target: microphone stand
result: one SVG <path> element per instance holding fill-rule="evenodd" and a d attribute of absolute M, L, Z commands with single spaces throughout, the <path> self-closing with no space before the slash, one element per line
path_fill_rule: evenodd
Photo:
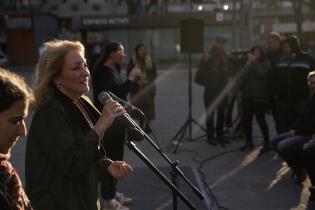
<path fill-rule="evenodd" d="M 139 150 L 134 142 L 130 140 L 129 139 L 126 143 L 128 147 L 128 148 L 135 152 L 136 155 L 145 162 L 145 163 L 168 187 L 172 190 L 173 194 L 174 195 L 179 197 L 189 208 L 193 210 L 197 210 L 197 209 L 189 200 L 184 194 L 180 192 L 176 186 L 171 183 L 168 179 L 152 162 Z"/>
<path fill-rule="evenodd" d="M 172 184 L 173 196 L 173 204 L 174 210 L 177 208 L 177 202 L 176 195 L 178 195 L 177 188 L 176 189 L 178 182 L 177 178 L 178 174 L 188 185 L 198 197 L 202 200 L 204 197 L 200 191 L 187 179 L 183 172 L 179 169 L 178 165 L 179 163 L 178 161 L 172 162 L 167 156 L 150 138 L 138 125 L 130 116 L 129 119 L 134 125 L 143 135 L 144 137 L 158 152 L 170 165 L 172 168 L 172 173 L 171 171 L 172 178 L 172 182 L 175 184 Z M 133 150 L 134 150 L 132 144 L 133 143 L 128 143 L 131 141 L 127 142 L 127 146 Z M 139 157 L 144 160 L 146 162 L 143 157 Z M 179 197 L 183 200 L 182 196 Z M 136 155 L 138 152 L 135 151 Z"/>

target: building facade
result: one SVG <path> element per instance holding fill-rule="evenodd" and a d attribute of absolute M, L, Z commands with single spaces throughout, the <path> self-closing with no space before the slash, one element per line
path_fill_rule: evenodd
<path fill-rule="evenodd" d="M 0 24 L 0 40 L 7 43 L 6 49 L 12 64 L 20 65 L 33 63 L 38 56 L 37 50 L 42 42 L 51 38 L 74 39 L 81 40 L 86 47 L 89 56 L 99 53 L 100 46 L 104 41 L 111 40 L 119 41 L 125 46 L 127 55 L 131 56 L 134 52 L 134 47 L 139 43 L 145 44 L 149 52 L 157 62 L 180 60 L 185 60 L 188 56 L 180 52 L 180 24 L 182 19 L 199 18 L 204 20 L 204 31 L 203 50 L 209 50 L 214 42 L 214 37 L 218 34 L 222 34 L 228 39 L 227 50 L 248 48 L 253 44 L 263 41 L 266 34 L 272 31 L 277 31 L 283 34 L 296 34 L 296 28 L 292 6 L 289 2 L 284 2 L 278 7 L 266 9 L 265 5 L 257 3 L 253 0 L 216 1 L 214 4 L 207 1 L 167 1 L 155 1 L 133 0 L 128 1 L 110 0 L 48 0 L 44 1 L 36 0 L 24 1 L 5 1 L 9 2 L 17 2 L 9 5 L 0 5 L 3 15 L 1 19 L 4 24 Z M 28 58 L 29 62 L 15 59 L 17 53 L 23 53 L 12 49 L 12 42 L 17 43 L 16 38 L 12 40 L 14 33 L 19 34 L 24 30 L 26 25 L 28 25 L 30 39 L 28 41 L 32 46 L 23 47 L 23 43 L 18 44 L 24 49 L 31 49 L 32 59 Z M 315 21 L 312 15 L 306 16 L 302 26 L 307 41 L 311 47 L 313 42 L 312 38 L 315 31 Z M 29 24 L 15 25 L 15 30 L 11 30 L 13 18 L 23 13 L 28 15 L 30 20 Z M 193 54 L 193 59 L 199 58 L 200 54 Z M 303 11 L 308 14 L 307 8 Z M 20 54 L 21 59 L 26 57 Z"/>

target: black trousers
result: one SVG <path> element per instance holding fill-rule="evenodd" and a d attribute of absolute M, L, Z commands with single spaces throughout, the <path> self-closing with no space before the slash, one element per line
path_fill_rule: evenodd
<path fill-rule="evenodd" d="M 263 102 L 257 102 L 249 99 L 243 98 L 242 99 L 243 118 L 244 122 L 246 139 L 247 143 L 251 143 L 253 142 L 252 135 L 252 123 L 254 115 L 260 128 L 264 140 L 264 144 L 269 144 L 269 130 L 265 117 L 267 106 L 267 104 Z"/>
<path fill-rule="evenodd" d="M 206 110 L 206 120 L 207 134 L 208 138 L 218 137 L 222 137 L 223 136 L 223 132 L 225 120 L 225 115 L 226 101 L 226 97 L 225 97 L 220 101 L 218 101 L 219 99 L 211 94 L 207 93 L 207 91 L 205 91 L 204 96 L 204 102 Z M 216 123 L 215 120 L 215 114 L 217 114 Z"/>
<path fill-rule="evenodd" d="M 107 157 L 114 161 L 123 161 L 124 146 L 126 135 L 126 134 L 125 130 L 117 120 L 115 120 L 110 128 L 105 132 L 103 140 L 103 144 L 102 144 L 105 149 L 106 153 L 106 157 Z M 101 197 L 104 199 L 112 199 L 115 197 L 116 191 L 116 187 L 117 181 L 107 173 L 105 173 L 105 172 L 101 174 L 100 183 L 101 181 Z"/>
<path fill-rule="evenodd" d="M 312 187 L 313 186 L 315 186 L 315 166 L 314 162 L 315 158 L 315 145 L 312 146 L 306 149 L 303 149 L 301 153 L 302 153 L 302 163 L 308 174 L 311 182 Z"/>

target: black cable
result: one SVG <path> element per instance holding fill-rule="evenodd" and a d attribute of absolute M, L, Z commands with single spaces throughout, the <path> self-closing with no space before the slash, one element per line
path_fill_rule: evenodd
<path fill-rule="evenodd" d="M 211 203 L 210 210 L 212 210 L 214 203 L 215 203 L 218 208 L 223 210 L 227 210 L 229 209 L 225 207 L 220 204 L 215 194 L 214 193 L 208 185 L 206 181 L 205 180 L 205 175 L 203 171 L 202 170 L 203 165 L 208 161 L 212 160 L 223 155 L 234 152 L 239 151 L 239 149 L 236 149 L 222 152 L 218 154 L 212 156 L 206 159 L 202 160 L 197 160 L 197 157 L 199 153 L 193 150 L 184 149 L 180 152 L 189 152 L 193 153 L 193 157 L 192 160 L 197 163 L 199 164 L 197 170 L 201 177 L 201 180 L 203 184 L 206 188 L 206 192 L 211 199 L 215 201 Z M 155 142 L 158 146 L 161 151 L 163 151 L 163 150 L 153 131 L 148 122 L 146 118 L 146 117 L 141 110 L 136 109 L 137 111 L 145 122 L 149 129 L 152 135 Z"/>
<path fill-rule="evenodd" d="M 230 150 L 219 153 L 201 161 L 199 167 L 198 166 L 198 171 L 200 174 L 202 178 L 203 184 L 206 185 L 206 188 L 211 195 L 210 195 L 214 200 L 218 208 L 221 209 L 227 210 L 229 209 L 225 207 L 220 204 L 217 198 L 211 189 L 208 185 L 206 181 L 205 180 L 205 175 L 202 169 L 205 163 L 223 155 L 234 152 L 239 151 L 239 149 L 232 149 L 234 150 Z"/>
<path fill-rule="evenodd" d="M 220 204 L 216 196 L 209 186 L 208 187 L 208 183 L 206 181 L 204 171 L 203 173 L 202 169 L 205 163 L 223 155 L 234 152 L 239 151 L 239 149 L 235 149 L 222 152 L 214 155 L 202 160 L 198 160 L 197 157 L 199 153 L 197 151 L 185 149 L 180 152 L 189 152 L 193 153 L 193 155 L 192 160 L 198 164 L 199 164 L 197 170 L 201 177 L 201 180 L 206 189 L 206 191 L 211 200 L 215 201 L 211 203 L 210 210 L 212 209 L 214 204 L 216 204 L 216 206 L 220 209 L 227 210 L 229 209 L 225 207 Z"/>
<path fill-rule="evenodd" d="M 208 196 L 211 200 L 215 202 L 211 202 L 210 210 L 214 209 L 213 208 L 214 203 L 219 208 L 221 208 L 218 200 L 213 192 L 208 186 L 207 182 L 205 180 L 205 175 L 201 170 L 201 162 L 202 164 L 203 160 L 198 160 L 197 157 L 199 153 L 195 151 L 185 149 L 187 150 L 181 150 L 184 152 L 190 152 L 194 153 L 192 160 L 198 164 L 200 165 L 197 168 L 197 170 L 200 175 L 201 180 L 204 187 L 205 190 L 206 188 L 206 192 Z"/>

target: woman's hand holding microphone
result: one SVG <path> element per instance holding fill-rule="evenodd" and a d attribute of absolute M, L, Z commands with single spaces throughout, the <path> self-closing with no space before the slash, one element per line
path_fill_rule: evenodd
<path fill-rule="evenodd" d="M 123 106 L 122 106 L 116 101 L 111 100 L 107 100 L 105 103 L 100 117 L 96 123 L 94 127 L 95 132 L 98 134 L 99 138 L 102 138 L 103 135 L 107 128 L 108 129 L 110 127 L 115 118 L 126 113 L 126 111 Z"/>

